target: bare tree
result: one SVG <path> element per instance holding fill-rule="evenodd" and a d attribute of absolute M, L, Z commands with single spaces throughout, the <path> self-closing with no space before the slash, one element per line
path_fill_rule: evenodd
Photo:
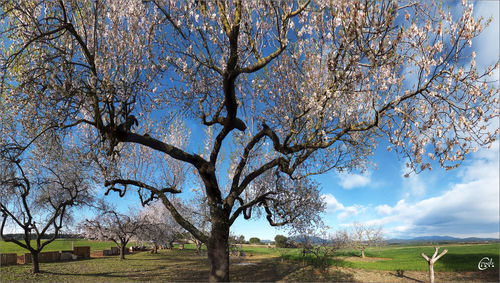
<path fill-rule="evenodd" d="M 0 212 L 2 216 L 2 221 L 0 229 L 0 237 L 7 242 L 12 242 L 30 252 L 32 256 L 33 273 L 40 273 L 39 260 L 39 254 L 43 249 L 57 238 L 61 229 L 70 223 L 72 210 L 91 201 L 92 197 L 90 193 L 89 179 L 86 170 L 87 164 L 82 160 L 78 153 L 62 146 L 57 139 L 44 139 L 25 147 L 10 143 L 0 145 Z M 12 231 L 21 231 L 23 235 L 23 241 L 5 236 L 5 232 L 10 229 Z M 49 239 L 42 241 L 47 235 L 51 235 Z"/>
<path fill-rule="evenodd" d="M 160 160 L 173 159 L 191 169 L 189 179 L 200 179 L 210 212 L 210 232 L 205 234 L 188 220 L 171 201 L 172 195 L 185 192 L 185 184 L 159 181 L 161 173 L 150 179 L 130 171 L 105 175 L 105 185 L 123 195 L 127 188 L 134 187 L 154 198 L 158 197 L 181 226 L 207 245 L 210 264 L 209 280 L 229 281 L 229 230 L 237 218 L 262 215 L 274 226 L 292 224 L 299 228 L 318 221 L 324 207 L 317 187 L 306 177 L 332 170 L 363 170 L 381 138 L 406 159 L 414 171 L 429 169 L 432 160 L 449 169 L 459 166 L 470 152 L 495 140 L 498 129 L 487 125 L 498 117 L 496 88 L 490 88 L 490 76 L 496 65 L 478 69 L 470 50 L 471 41 L 482 31 L 484 21 L 473 18 L 473 7 L 464 1 L 459 19 L 451 17 L 445 5 L 432 2 L 382 0 L 327 1 L 322 0 L 258 1 L 180 1 L 158 0 L 145 1 L 103 0 L 18 1 L 2 0 L 0 10 L 2 37 L 11 39 L 0 41 L 2 65 L 2 95 L 15 112 L 24 113 L 39 124 L 63 127 L 83 135 L 93 142 L 88 145 L 99 157 L 112 156 L 117 160 L 146 149 Z M 173 116 L 214 134 L 202 153 L 178 146 L 172 141 L 169 129 L 174 120 Z"/>
<path fill-rule="evenodd" d="M 344 233 L 327 234 L 324 226 L 323 229 L 313 230 L 309 230 L 307 233 L 296 236 L 297 241 L 296 245 L 302 249 L 302 255 L 304 258 L 308 255 L 312 255 L 314 261 L 313 263 L 319 267 L 322 271 L 326 271 L 330 264 L 330 259 L 336 256 L 338 250 L 345 247 L 347 243 L 347 239 Z"/>
<path fill-rule="evenodd" d="M 384 240 L 383 241 L 382 227 L 378 226 L 372 226 L 356 222 L 352 224 L 351 231 L 347 233 L 339 233 L 340 239 L 344 239 L 346 235 L 350 246 L 354 247 L 361 252 L 361 258 L 365 258 L 365 248 L 373 246 L 378 246 L 382 244 Z"/>
<path fill-rule="evenodd" d="M 349 236 L 346 230 L 339 230 L 340 231 L 336 231 L 334 234 L 330 234 L 330 241 L 333 246 L 336 247 L 337 250 L 343 248 L 345 248 L 349 246 Z"/>
<path fill-rule="evenodd" d="M 98 207 L 98 214 L 92 219 L 86 219 L 79 225 L 85 237 L 92 239 L 105 240 L 113 241 L 120 250 L 120 258 L 121 260 L 125 259 L 126 246 L 133 237 L 140 231 L 144 224 L 136 215 L 128 215 L 117 212 L 116 210 L 103 202 L 100 202 Z"/>
<path fill-rule="evenodd" d="M 430 258 L 423 253 L 421 253 L 421 256 L 428 262 L 429 268 L 429 274 L 430 282 L 433 283 L 434 283 L 435 278 L 434 273 L 434 263 L 447 253 L 448 251 L 447 249 L 443 250 L 438 256 L 438 253 L 439 247 L 435 247 L 435 251 L 431 258 Z"/>

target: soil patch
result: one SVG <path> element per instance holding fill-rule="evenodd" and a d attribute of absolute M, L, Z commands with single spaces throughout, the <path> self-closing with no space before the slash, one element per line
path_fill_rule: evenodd
<path fill-rule="evenodd" d="M 321 270 L 310 266 L 306 266 L 287 275 L 280 280 L 280 282 L 309 282 L 313 281 L 318 282 L 403 282 L 429 282 L 428 272 L 416 271 L 406 271 L 403 276 L 399 276 L 393 271 L 368 270 L 340 267 L 332 267 L 326 270 Z M 490 271 L 464 272 L 436 272 L 436 282 L 498 282 L 499 276 L 498 270 L 488 270 Z"/>

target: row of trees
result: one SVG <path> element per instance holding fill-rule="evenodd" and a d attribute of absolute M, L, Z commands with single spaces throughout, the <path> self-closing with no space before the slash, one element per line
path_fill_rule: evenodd
<path fill-rule="evenodd" d="M 54 185 L 54 180 L 50 179 L 51 175 L 40 175 L 34 180 L 28 177 L 26 172 L 21 180 L 11 175 L 7 182 L 23 182 L 14 187 L 21 198 L 17 201 L 12 193 L 7 200 L 4 194 L 1 205 L 3 216 L 1 230 L 2 240 L 14 243 L 24 248 L 32 254 L 33 273 L 40 272 L 38 256 L 46 246 L 60 236 L 60 231 L 74 223 L 79 233 L 74 235 L 83 236 L 89 239 L 113 241 L 120 250 L 120 259 L 124 259 L 126 246 L 131 240 L 146 242 L 152 246 L 155 253 L 160 245 L 172 249 L 173 241 L 191 239 L 193 237 L 188 233 L 165 211 L 165 207 L 157 201 L 138 211 L 131 210 L 127 213 L 119 213 L 115 207 L 102 200 L 92 202 L 88 196 L 82 199 L 81 195 L 86 188 L 82 187 L 61 189 Z M 94 218 L 75 223 L 72 218 L 72 210 L 82 206 L 94 210 Z M 5 235 L 4 231 L 7 226 L 21 228 L 24 233 Z M 22 166 L 17 168 L 22 171 Z M 198 213 L 191 210 L 193 214 Z M 68 190 L 66 195 L 64 190 Z"/>
<path fill-rule="evenodd" d="M 326 239 L 305 234 L 296 237 L 292 240 L 282 235 L 275 235 L 275 244 L 276 248 L 292 248 L 301 247 L 305 250 L 321 249 L 325 250 L 329 248 L 333 252 L 340 248 L 353 248 L 359 251 L 362 258 L 365 258 L 365 249 L 368 247 L 379 246 L 383 245 L 384 241 L 381 226 L 374 226 L 356 222 L 351 225 L 350 229 L 340 230 L 333 234 L 329 235 Z"/>
<path fill-rule="evenodd" d="M 137 212 L 136 210 L 132 209 L 126 214 L 117 212 L 117 209 L 101 200 L 98 204 L 93 206 L 96 211 L 96 216 L 92 219 L 86 219 L 78 225 L 80 231 L 86 238 L 100 240 L 113 241 L 120 249 L 120 258 L 125 259 L 125 249 L 130 240 L 145 242 L 149 243 L 152 247 L 154 253 L 157 253 L 158 248 L 161 246 L 168 249 L 172 249 L 174 241 L 191 241 L 195 243 L 197 251 L 200 253 L 203 243 L 199 241 L 179 225 L 167 211 L 164 205 L 159 201 L 154 201 Z M 203 210 L 203 206 L 186 207 L 179 205 L 183 209 L 183 213 L 189 216 L 191 220 L 201 222 L 200 226 L 207 225 L 206 214 Z"/>
<path fill-rule="evenodd" d="M 2 227 L 17 224 L 29 238 L 30 231 L 40 234 L 60 229 L 68 209 L 95 195 L 86 181 L 121 195 L 135 189 L 143 206 L 158 198 L 171 216 L 199 242 L 207 245 L 211 281 L 229 281 L 229 230 L 238 217 L 264 216 L 272 226 L 288 225 L 297 231 L 318 223 L 325 207 L 318 186 L 309 177 L 333 169 L 341 171 L 364 170 L 378 142 L 382 140 L 407 160 L 409 167 L 416 171 L 430 169 L 433 159 L 447 169 L 458 167 L 469 152 L 492 143 L 499 129 L 488 124 L 497 117 L 497 90 L 490 86 L 488 79 L 496 65 L 479 70 L 470 51 L 471 40 L 482 32 L 484 21 L 473 18 L 471 6 L 464 1 L 461 13 L 457 19 L 441 4 L 416 1 L 370 0 L 336 1 L 321 0 L 259 1 L 222 0 L 218 1 L 41 0 L 33 1 L 0 0 L 0 121 L 0 152 L 2 156 Z M 176 198 L 178 194 L 195 194 L 206 205 L 208 223 L 191 217 L 182 209 L 191 203 L 190 197 Z M 42 202 L 56 212 L 43 214 L 50 226 L 43 226 L 27 211 Z M 189 146 L 187 124 L 196 126 L 196 146 Z M 40 243 L 34 248 L 26 241 L 19 244 L 36 253 L 45 245 Z M 25 169 L 31 163 L 44 165 Z M 56 144 L 61 150 L 48 151 Z M 54 201 L 63 195 L 66 201 Z"/>

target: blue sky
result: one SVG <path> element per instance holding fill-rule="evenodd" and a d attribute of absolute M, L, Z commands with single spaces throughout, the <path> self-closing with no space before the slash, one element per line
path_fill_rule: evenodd
<path fill-rule="evenodd" d="M 405 178 L 405 160 L 399 159 L 395 152 L 387 152 L 385 143 L 381 141 L 371 160 L 375 165 L 363 173 L 341 174 L 334 171 L 315 177 L 320 184 L 327 207 L 322 219 L 330 228 L 330 232 L 346 228 L 355 221 L 382 226 L 386 238 L 404 238 L 429 235 L 444 235 L 460 237 L 492 237 L 499 238 L 499 201 L 499 145 L 497 141 L 490 149 L 482 149 L 470 155 L 461 167 L 448 172 L 434 163 L 432 171 L 427 171 Z M 474 12 L 476 17 L 493 17 L 493 21 L 480 37 L 474 39 L 472 47 L 477 55 L 476 59 L 478 68 L 494 63 L 499 57 L 500 34 L 499 27 L 499 1 L 479 1 L 475 3 Z M 287 231 L 271 227 L 265 219 L 244 220 L 241 216 L 231 228 L 232 234 L 271 240 L 278 234 L 287 235 Z M 106 198 L 125 212 L 128 206 L 139 206 L 137 195 L 131 192 L 121 199 L 115 194 L 111 194 Z M 193 152 L 198 152 L 200 138 L 202 130 L 199 126 L 188 123 L 192 133 L 190 148 Z M 498 89 L 499 69 L 494 72 Z M 219 167 L 219 174 L 223 174 L 228 169 Z M 497 120 L 492 127 L 498 127 Z M 451 5 L 458 2 L 445 2 Z"/>
<path fill-rule="evenodd" d="M 462 166 L 455 170 L 447 171 L 435 164 L 432 171 L 427 171 L 405 178 L 405 160 L 400 160 L 395 153 L 386 151 L 386 147 L 382 141 L 371 160 L 377 165 L 362 174 L 340 174 L 334 171 L 319 176 L 315 179 L 321 184 L 322 192 L 327 203 L 327 210 L 323 217 L 324 223 L 330 227 L 330 232 L 346 228 L 355 221 L 382 226 L 386 238 L 400 237 L 404 238 L 429 235 L 444 235 L 460 237 L 489 237 L 500 238 L 499 227 L 500 202 L 499 193 L 499 143 L 497 142 L 489 149 L 482 149 L 475 153 L 470 154 Z M 494 18 L 490 25 L 473 43 L 472 48 L 477 54 L 476 60 L 479 68 L 488 64 L 493 64 L 499 57 L 500 34 L 499 11 L 499 1 L 476 1 L 474 8 L 475 17 Z M 273 228 L 264 220 L 246 220 L 239 218 L 232 228 L 232 232 L 237 235 L 243 234 L 246 238 L 257 237 L 264 239 L 273 239 L 276 234 L 287 234 L 286 231 Z M 493 73 L 498 89 L 499 69 Z M 498 121 L 495 121 L 493 127 L 498 127 Z"/>

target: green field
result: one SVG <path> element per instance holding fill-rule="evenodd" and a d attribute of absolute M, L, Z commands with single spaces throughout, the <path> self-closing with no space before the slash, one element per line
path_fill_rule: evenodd
<path fill-rule="evenodd" d="M 399 269 L 405 270 L 422 271 L 428 270 L 428 264 L 420 255 L 423 251 L 427 256 L 431 257 L 434 251 L 433 246 L 425 246 L 421 245 L 409 246 L 387 246 L 369 249 L 365 252 L 367 257 L 366 261 L 358 260 L 360 252 L 353 250 L 340 250 L 337 254 L 338 256 L 330 259 L 330 265 L 375 270 L 384 270 L 395 271 Z M 434 271 L 478 271 L 477 267 L 480 260 L 484 257 L 493 258 L 493 262 L 499 262 L 500 243 L 492 244 L 460 245 L 442 245 L 439 252 L 445 249 L 449 251 L 435 264 Z M 244 249 L 249 252 L 260 253 L 281 256 L 275 249 L 269 249 L 265 247 L 245 247 Z M 288 249 L 283 253 L 283 257 L 289 260 L 303 260 L 300 249 Z M 314 262 L 315 257 L 311 255 L 306 257 L 306 261 Z M 381 258 L 377 261 L 371 261 L 370 258 Z"/>
<path fill-rule="evenodd" d="M 401 247 L 384 247 L 380 249 L 374 249 L 370 250 L 366 253 L 368 257 L 387 258 L 392 260 L 387 260 L 372 262 L 350 262 L 351 267 L 360 268 L 382 270 L 395 270 L 399 269 L 408 270 L 424 271 L 428 269 L 428 264 L 420 255 L 422 252 L 431 257 L 435 249 L 431 246 L 403 246 Z M 444 245 L 439 249 L 439 253 L 446 248 L 449 251 L 440 259 L 436 263 L 434 267 L 435 271 L 476 271 L 479 261 L 484 257 L 494 258 L 494 262 L 498 262 L 499 254 L 500 244 L 495 244 L 473 245 Z"/>
<path fill-rule="evenodd" d="M 115 242 L 109 241 L 96 241 L 77 239 L 57 239 L 51 243 L 46 246 L 42 251 L 53 251 L 72 250 L 72 246 L 89 246 L 91 247 L 91 251 L 106 250 L 116 246 Z M 11 242 L 0 241 L 0 253 L 17 253 L 19 254 L 28 253 L 29 251 Z M 36 241 L 31 241 L 32 246 L 36 246 Z M 134 245 L 134 243 L 130 243 L 126 246 Z"/>

